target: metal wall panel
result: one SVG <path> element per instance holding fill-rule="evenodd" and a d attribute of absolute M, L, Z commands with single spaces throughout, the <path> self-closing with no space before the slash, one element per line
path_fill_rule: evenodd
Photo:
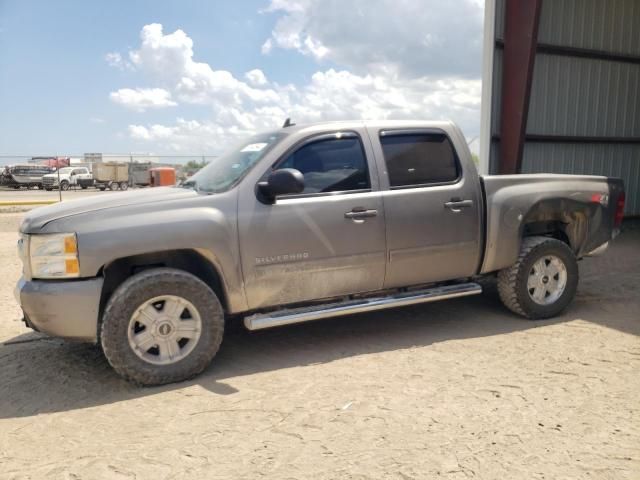
<path fill-rule="evenodd" d="M 522 173 L 558 173 L 600 175 L 623 178 L 625 184 L 626 196 L 625 215 L 640 215 L 640 145 L 635 144 L 579 144 L 557 143 L 529 143 L 525 144 L 522 167 Z"/>
<path fill-rule="evenodd" d="M 504 29 L 505 7 L 505 0 L 495 0 L 495 39 L 504 39 Z"/>
<path fill-rule="evenodd" d="M 593 59 L 539 54 L 536 57 L 526 133 L 583 136 L 640 137 L 640 64 L 624 63 Z"/>
<path fill-rule="evenodd" d="M 491 101 L 491 135 L 500 134 L 501 118 L 502 92 L 503 72 L 502 68 L 503 50 L 499 49 L 494 52 L 493 79 L 493 91 Z"/>
<path fill-rule="evenodd" d="M 636 64 L 588 58 L 564 56 L 539 53 L 536 57 L 530 102 L 527 129 L 528 134 L 602 137 L 640 137 L 640 65 Z M 538 36 L 538 43 L 587 49 L 610 53 L 640 56 L 640 0 L 543 0 Z M 620 177 L 624 180 L 627 197 L 625 215 L 640 215 L 640 144 L 554 143 L 525 142 L 521 173 L 535 173 L 540 172 L 586 174 Z M 500 131 L 502 80 L 502 48 L 496 48 L 494 52 L 491 133 L 496 136 Z M 495 38 L 504 39 L 505 0 L 495 0 Z M 489 155 L 490 173 L 498 172 L 500 142 L 492 139 Z"/>
<path fill-rule="evenodd" d="M 495 140 L 491 140 L 491 148 L 489 154 L 489 174 L 495 174 L 499 171 L 500 145 L 499 141 Z"/>
<path fill-rule="evenodd" d="M 590 49 L 613 53 L 640 55 L 640 0 L 543 0 L 538 36 L 538 42 L 571 47 Z"/>

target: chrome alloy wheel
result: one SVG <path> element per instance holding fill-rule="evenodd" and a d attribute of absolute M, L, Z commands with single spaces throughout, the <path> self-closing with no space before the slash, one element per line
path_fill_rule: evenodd
<path fill-rule="evenodd" d="M 553 255 L 546 255 L 539 259 L 532 265 L 527 282 L 527 288 L 530 298 L 536 303 L 540 305 L 550 305 L 557 301 L 564 291 L 567 284 L 567 272 L 566 267 L 561 259 Z"/>
<path fill-rule="evenodd" d="M 201 335 L 202 325 L 200 314 L 193 304 L 181 297 L 172 295 L 162 295 L 146 301 L 135 310 L 130 319 L 128 329 L 128 340 L 131 348 L 137 356 L 149 363 L 157 365 L 167 365 L 176 363 L 187 356 L 195 348 Z"/>

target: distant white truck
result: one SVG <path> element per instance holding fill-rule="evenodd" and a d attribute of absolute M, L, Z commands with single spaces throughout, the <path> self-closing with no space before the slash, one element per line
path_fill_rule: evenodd
<path fill-rule="evenodd" d="M 43 188 L 48 191 L 59 188 L 64 191 L 68 190 L 72 186 L 80 186 L 83 190 L 93 185 L 94 182 L 92 174 L 87 167 L 64 167 L 58 171 L 42 176 L 42 182 Z"/>

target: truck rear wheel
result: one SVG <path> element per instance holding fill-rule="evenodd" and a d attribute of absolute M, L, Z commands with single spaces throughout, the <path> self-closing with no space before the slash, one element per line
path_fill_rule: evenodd
<path fill-rule="evenodd" d="M 126 182 L 120 182 L 120 184 L 119 185 L 121 190 L 123 190 L 123 191 L 128 189 L 128 183 Z"/>
<path fill-rule="evenodd" d="M 556 239 L 536 236 L 525 238 L 522 243 L 521 250 L 517 260 L 512 266 L 499 272 L 498 277 L 498 291 L 503 304 L 513 312 L 531 319 L 541 319 L 555 316 L 565 309 L 575 296 L 579 277 L 577 261 L 573 251 L 564 243 Z"/>
<path fill-rule="evenodd" d="M 113 368 L 125 379 L 143 385 L 157 385 L 181 381 L 195 376 L 207 367 L 219 349 L 224 331 L 224 315 L 222 306 L 214 292 L 198 278 L 181 270 L 165 268 L 154 268 L 132 276 L 119 286 L 109 300 L 105 309 L 101 329 L 101 344 L 106 357 Z"/>

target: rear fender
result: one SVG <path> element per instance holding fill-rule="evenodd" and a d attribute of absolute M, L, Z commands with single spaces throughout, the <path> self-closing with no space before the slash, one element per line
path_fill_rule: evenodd
<path fill-rule="evenodd" d="M 552 235 L 561 233 L 560 238 L 567 241 L 574 253 L 579 254 L 583 249 L 588 237 L 590 219 L 598 216 L 598 205 L 561 198 L 554 198 L 540 201 L 532 206 L 529 211 L 525 214 L 519 230 L 518 252 L 523 237 L 529 234 L 548 234 Z"/>
<path fill-rule="evenodd" d="M 496 193 L 489 204 L 490 213 L 487 228 L 487 243 L 484 261 L 480 273 L 487 273 L 508 267 L 516 261 L 523 238 L 528 235 L 548 235 L 567 242 L 577 257 L 581 257 L 611 239 L 611 223 L 604 206 L 590 201 L 590 193 L 582 192 L 578 195 L 570 195 L 566 197 L 560 197 L 554 194 L 524 192 L 520 194 L 513 189 L 507 189 Z"/>

